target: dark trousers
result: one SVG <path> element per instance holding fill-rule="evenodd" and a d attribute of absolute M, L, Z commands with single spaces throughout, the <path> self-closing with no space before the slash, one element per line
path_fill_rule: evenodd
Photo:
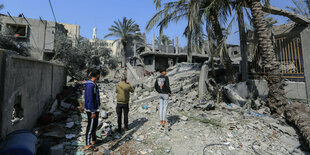
<path fill-rule="evenodd" d="M 96 116 L 95 118 L 91 118 L 92 113 L 91 112 L 87 112 L 88 122 L 88 123 L 86 131 L 86 145 L 91 145 L 91 138 L 92 140 L 92 141 L 96 141 L 96 131 L 98 124 L 99 112 L 95 112 Z"/>
<path fill-rule="evenodd" d="M 118 130 L 121 130 L 122 122 L 122 113 L 124 110 L 124 122 L 125 128 L 128 128 L 128 119 L 129 107 L 128 103 L 126 104 L 117 104 L 116 109 L 117 114 L 118 118 Z"/>

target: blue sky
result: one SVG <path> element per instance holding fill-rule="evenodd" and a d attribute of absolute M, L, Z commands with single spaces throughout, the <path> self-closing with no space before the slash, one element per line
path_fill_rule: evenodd
<path fill-rule="evenodd" d="M 97 26 L 97 37 L 102 38 L 108 33 L 108 29 L 116 19 L 121 19 L 125 16 L 129 18 L 133 18 L 140 26 L 141 30 L 144 31 L 146 23 L 156 12 L 155 7 L 152 0 L 84 0 L 51 0 L 53 5 L 57 21 L 58 22 L 81 25 L 81 35 L 87 38 L 91 38 L 93 27 Z M 49 0 L 1 0 L 0 4 L 4 4 L 4 9 L 0 11 L 0 13 L 5 14 L 9 11 L 12 16 L 18 16 L 18 14 L 23 13 L 25 17 L 39 19 L 41 16 L 44 20 L 53 21 L 54 19 L 49 4 Z M 173 38 L 178 36 L 180 41 L 181 46 L 186 45 L 186 38 L 184 38 L 183 34 L 186 23 L 184 22 L 180 22 L 176 24 L 172 23 L 163 33 Z M 239 36 L 237 32 L 238 28 L 237 22 L 235 22 L 233 26 L 233 32 L 228 39 L 228 43 L 235 44 L 239 44 Z M 271 4 L 274 6 L 285 9 L 286 6 L 293 6 L 292 0 L 271 0 Z M 158 36 L 158 29 L 155 28 L 147 34 L 148 42 L 151 42 L 153 32 Z M 279 16 L 274 16 L 279 22 L 280 24 L 287 22 L 287 19 Z M 112 36 L 110 39 L 115 39 Z"/>

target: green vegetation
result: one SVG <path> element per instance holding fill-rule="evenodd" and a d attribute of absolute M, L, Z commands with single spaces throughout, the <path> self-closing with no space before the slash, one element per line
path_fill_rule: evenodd
<path fill-rule="evenodd" d="M 112 36 L 114 36 L 120 38 L 115 41 L 119 41 L 121 44 L 122 53 L 121 51 L 122 58 L 122 66 L 125 67 L 126 57 L 125 58 L 126 52 L 126 47 L 130 38 L 137 36 L 139 36 L 139 34 L 138 32 L 140 31 L 138 23 L 137 25 L 133 19 L 128 19 L 125 17 L 124 16 L 123 20 L 114 21 L 114 25 L 111 26 L 111 28 L 109 28 L 110 33 L 104 37 L 106 38 Z"/>

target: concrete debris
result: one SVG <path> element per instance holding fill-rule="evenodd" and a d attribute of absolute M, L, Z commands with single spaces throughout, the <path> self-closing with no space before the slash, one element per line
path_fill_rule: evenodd
<path fill-rule="evenodd" d="M 74 134 L 67 134 L 64 136 L 68 139 L 71 139 L 77 136 Z"/>
<path fill-rule="evenodd" d="M 117 117 L 115 110 L 115 84 L 119 81 L 115 80 L 103 80 L 108 82 L 97 83 L 100 87 L 105 89 L 100 89 L 101 102 L 99 125 L 96 134 L 100 143 L 96 145 L 99 150 L 97 154 L 212 154 L 288 154 L 292 151 L 297 154 L 302 154 L 307 153 L 304 149 L 304 143 L 299 140 L 299 136 L 295 129 L 287 124 L 283 119 L 271 117 L 269 109 L 261 99 L 249 100 L 250 96 L 246 83 L 241 83 L 234 85 L 221 86 L 211 79 L 206 82 L 207 90 L 206 94 L 211 94 L 211 98 L 205 97 L 199 100 L 199 80 L 201 68 L 201 64 L 194 64 L 182 63 L 167 69 L 173 93 L 169 100 L 169 104 L 167 116 L 168 121 L 168 125 L 165 131 L 160 130 L 158 110 L 159 111 L 158 96 L 155 90 L 144 86 L 153 87 L 157 73 L 142 78 L 145 84 L 140 84 L 136 85 L 135 91 L 131 96 L 129 104 L 130 109 L 129 116 L 129 131 L 116 132 Z M 63 137 L 51 140 L 53 145 L 54 152 L 61 151 L 65 154 L 90 153 L 84 150 L 85 142 L 85 136 L 87 124 L 87 116 L 83 109 L 77 109 L 80 105 L 78 102 L 62 100 L 60 107 L 55 109 L 53 114 L 59 118 L 47 128 L 41 127 L 39 139 L 49 135 L 55 137 Z M 72 100 L 83 100 L 83 93 L 77 96 Z M 225 100 L 222 93 L 224 93 L 228 96 L 229 102 Z M 249 101 L 251 101 L 250 107 L 242 107 Z M 219 97 L 215 96 L 219 92 Z"/>
<path fill-rule="evenodd" d="M 100 113 L 101 118 L 106 119 L 108 116 L 105 110 L 102 110 Z"/>
<path fill-rule="evenodd" d="M 64 102 L 63 100 L 61 103 L 61 107 L 64 109 L 70 109 L 68 108 L 72 107 L 72 105 Z"/>
<path fill-rule="evenodd" d="M 215 105 L 214 101 L 210 101 L 207 103 L 200 102 L 200 104 L 194 106 L 194 108 L 201 109 L 201 110 L 205 110 L 209 111 L 210 110 L 214 110 L 215 109 Z"/>
<path fill-rule="evenodd" d="M 68 128 L 72 128 L 74 126 L 74 122 L 70 122 L 66 123 L 66 126 L 64 127 Z"/>
<path fill-rule="evenodd" d="M 244 81 L 243 83 L 235 84 L 237 85 L 231 84 L 223 87 L 224 92 L 230 101 L 236 104 L 239 104 L 240 106 L 244 106 L 246 103 L 249 96 L 248 89 Z"/>
<path fill-rule="evenodd" d="M 182 115 L 181 120 L 186 121 L 188 120 L 188 117 L 184 116 L 183 117 Z"/>

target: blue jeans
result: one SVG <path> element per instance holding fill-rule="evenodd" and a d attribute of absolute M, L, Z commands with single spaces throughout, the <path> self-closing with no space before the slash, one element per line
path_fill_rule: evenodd
<path fill-rule="evenodd" d="M 159 94 L 160 104 L 160 121 L 168 121 L 166 120 L 166 116 L 168 105 L 169 95 L 167 94 Z"/>

